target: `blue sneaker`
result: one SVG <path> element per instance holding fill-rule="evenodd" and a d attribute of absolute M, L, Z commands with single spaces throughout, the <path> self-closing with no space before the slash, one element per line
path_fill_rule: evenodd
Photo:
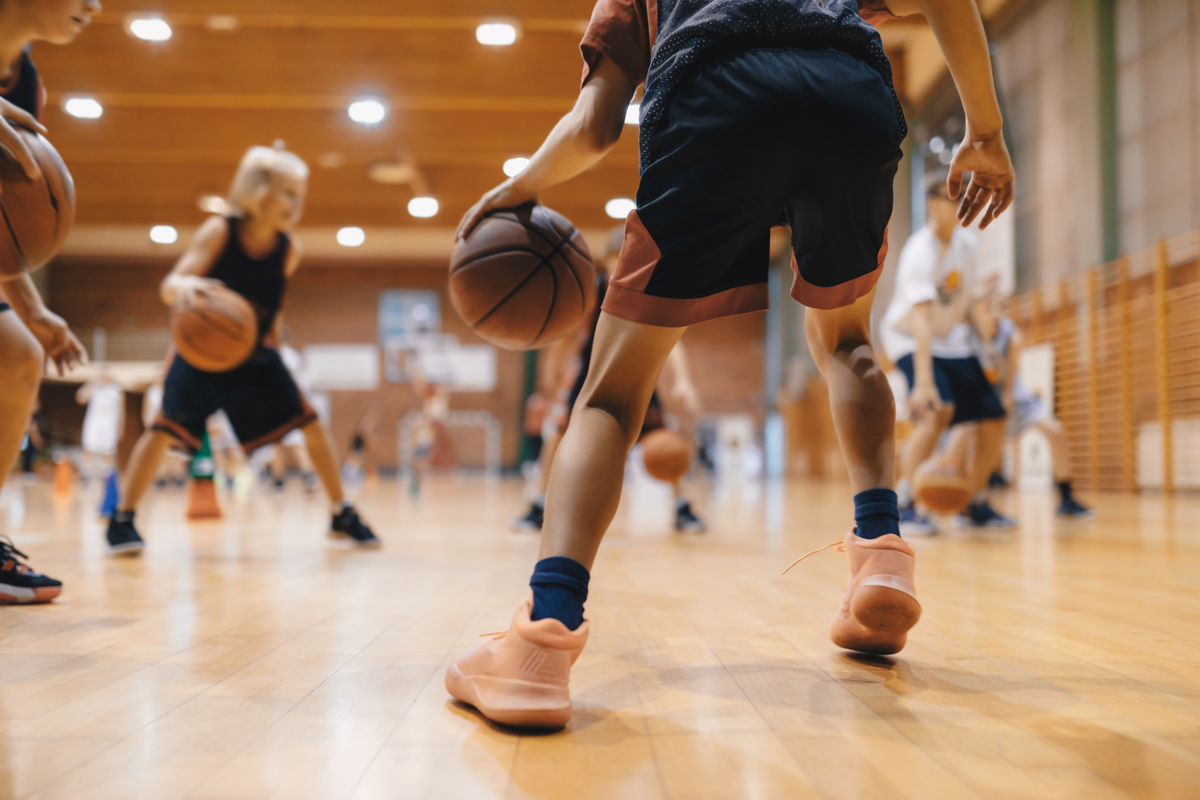
<path fill-rule="evenodd" d="M 900 509 L 900 530 L 902 536 L 927 535 L 937 534 L 938 530 L 936 524 L 928 517 L 917 512 L 914 504 Z"/>
<path fill-rule="evenodd" d="M 1010 529 L 1017 526 L 1017 520 L 1004 516 L 991 507 L 989 503 L 971 505 L 956 517 L 956 525 L 961 528 L 985 528 Z"/>
<path fill-rule="evenodd" d="M 1082 519 L 1093 519 L 1096 515 L 1093 510 L 1081 504 L 1073 498 L 1068 498 L 1061 503 L 1057 510 L 1058 516 L 1067 518 Z"/>

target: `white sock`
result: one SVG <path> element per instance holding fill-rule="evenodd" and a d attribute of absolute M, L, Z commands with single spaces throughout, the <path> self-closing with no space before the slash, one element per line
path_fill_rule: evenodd
<path fill-rule="evenodd" d="M 540 509 L 544 509 L 546 504 L 546 499 L 545 495 L 539 495 L 534 497 L 532 501 L 532 505 Z"/>
<path fill-rule="evenodd" d="M 913 498 L 911 484 L 908 479 L 900 479 L 897 484 L 898 508 L 907 508 L 913 505 Z"/>
<path fill-rule="evenodd" d="M 330 509 L 332 514 L 335 516 L 339 514 L 344 510 L 349 507 L 349 504 L 345 499 L 337 503 L 331 503 Z"/>
<path fill-rule="evenodd" d="M 973 495 L 969 504 L 977 506 L 986 504 L 988 500 L 988 493 L 985 489 Z"/>
<path fill-rule="evenodd" d="M 682 510 L 690 505 L 688 499 L 684 497 L 680 497 L 676 499 L 676 510 L 678 511 Z"/>

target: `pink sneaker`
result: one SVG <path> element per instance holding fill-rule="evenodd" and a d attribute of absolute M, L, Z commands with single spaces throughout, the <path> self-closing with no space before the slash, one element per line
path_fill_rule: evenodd
<path fill-rule="evenodd" d="M 588 636 L 589 624 L 586 620 L 575 632 L 554 618 L 531 622 L 532 594 L 517 607 L 508 631 L 488 643 L 464 653 L 448 669 L 445 676 L 445 688 L 455 698 L 474 707 L 487 718 L 497 723 L 521 727 L 560 728 L 566 725 L 573 713 L 568 687 L 570 668 L 581 653 Z"/>
<path fill-rule="evenodd" d="M 915 550 L 899 536 L 889 534 L 873 539 L 860 538 L 850 531 L 842 542 L 829 545 L 821 550 L 837 547 L 849 556 L 851 577 L 843 603 L 831 627 L 831 639 L 836 645 L 850 650 L 881 655 L 898 653 L 905 645 L 908 631 L 919 621 L 921 610 L 914 587 Z M 819 550 L 800 558 L 792 566 L 808 557 Z"/>

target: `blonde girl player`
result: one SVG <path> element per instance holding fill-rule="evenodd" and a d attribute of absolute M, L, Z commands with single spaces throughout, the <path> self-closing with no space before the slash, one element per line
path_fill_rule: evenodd
<path fill-rule="evenodd" d="M 467 213 L 458 232 L 464 236 L 488 209 L 516 206 L 593 166 L 615 145 L 637 85 L 645 83 L 641 114 L 641 184 L 599 321 L 589 375 L 552 468 L 541 550 L 528 598 L 519 605 L 507 634 L 461 656 L 446 671 L 448 691 L 499 723 L 561 727 L 571 717 L 568 671 L 588 640 L 583 608 L 595 554 L 617 508 L 625 456 L 635 440 L 660 370 L 688 324 L 766 308 L 770 228 L 785 217 L 791 224 L 796 277 L 791 295 L 809 307 L 807 325 L 814 358 L 828 385 L 833 416 L 855 493 L 855 529 L 843 538 L 852 578 L 831 633 L 837 645 L 873 653 L 898 652 L 920 613 L 913 586 L 914 550 L 898 536 L 899 512 L 894 488 L 894 399 L 871 346 L 870 309 L 883 255 L 904 126 L 880 37 L 864 18 L 923 12 L 941 44 L 966 109 L 968 133 L 951 166 L 950 193 L 959 196 L 964 171 L 974 171 L 958 214 L 968 224 L 982 211 L 985 226 L 1010 203 L 1013 181 L 980 13 L 972 0 L 789 0 L 787 0 L 599 0 L 581 44 L 586 68 L 577 105 L 557 125 L 523 172 L 490 191 Z"/>
<path fill-rule="evenodd" d="M 276 441 L 297 427 L 304 432 L 309 453 L 331 501 L 331 535 L 359 546 L 378 546 L 379 541 L 345 500 L 328 435 L 292 379 L 277 350 L 266 342 L 274 339 L 288 280 L 300 266 L 300 252 L 290 233 L 301 218 L 309 169 L 300 158 L 278 147 L 252 147 L 242 159 L 227 199 L 233 213 L 205 220 L 189 248 L 160 287 L 160 297 L 166 305 L 187 307 L 215 286 L 222 285 L 244 296 L 256 310 L 259 326 L 259 346 L 245 363 L 229 372 L 209 373 L 191 366 L 176 354 L 171 360 L 165 380 L 162 407 L 151 430 L 144 433 L 134 449 L 121 486 L 121 503 L 106 530 L 110 554 L 138 554 L 145 545 L 134 524 L 134 509 L 151 482 L 172 436 L 193 453 L 199 448 L 208 417 L 223 409 L 246 453 Z"/>
<path fill-rule="evenodd" d="M 87 355 L 62 318 L 47 309 L 26 269 L 0 275 L 0 489 L 16 460 L 30 420 L 47 357 L 53 361 L 60 375 L 85 361 Z M 101 10 L 97 0 L 0 0 L 0 120 L 0 157 L 16 160 L 31 179 L 41 179 L 34 159 L 13 126 L 46 133 L 38 119 L 45 102 L 45 90 L 27 48 L 34 40 L 67 45 L 90 23 L 92 16 Z M 0 603 L 48 602 L 61 594 L 62 583 L 37 573 L 21 560 L 27 557 L 7 539 L 0 539 Z"/>

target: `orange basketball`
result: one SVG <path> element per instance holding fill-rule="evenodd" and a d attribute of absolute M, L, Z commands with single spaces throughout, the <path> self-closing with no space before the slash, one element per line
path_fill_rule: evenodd
<path fill-rule="evenodd" d="M 251 304 L 239 294 L 225 287 L 215 287 L 198 296 L 195 306 L 188 309 L 174 308 L 171 317 L 171 329 L 174 346 L 184 360 L 198 369 L 209 372 L 226 372 L 242 364 L 254 352 L 258 338 L 257 318 Z"/>
<path fill-rule="evenodd" d="M 564 217 L 545 206 L 530 204 L 516 208 L 490 212 L 457 246 L 450 263 L 449 293 L 452 304 L 466 323 L 485 340 L 504 349 L 525 350 L 542 347 L 580 324 L 595 301 L 596 289 L 592 256 L 580 233 Z"/>
<path fill-rule="evenodd" d="M 642 440 L 643 458 L 647 473 L 656 479 L 669 483 L 675 483 L 684 477 L 689 471 L 691 462 L 691 449 L 683 436 L 671 430 L 660 429 L 647 434 Z"/>
<path fill-rule="evenodd" d="M 4 190 L 0 194 L 0 216 L 5 224 L 0 229 L 0 276 L 14 276 L 25 270 L 35 270 L 45 265 L 61 248 L 73 224 L 75 216 L 75 191 L 72 178 L 65 164 L 51 143 L 37 133 L 17 128 L 18 132 L 33 153 L 42 173 L 41 180 L 30 180 L 17 162 L 0 151 L 0 182 Z"/>
<path fill-rule="evenodd" d="M 913 481 L 914 498 L 924 507 L 932 512 L 942 514 L 955 514 L 963 510 L 970 500 L 972 493 L 972 484 L 954 468 L 939 461 L 928 461 L 916 470 Z"/>

